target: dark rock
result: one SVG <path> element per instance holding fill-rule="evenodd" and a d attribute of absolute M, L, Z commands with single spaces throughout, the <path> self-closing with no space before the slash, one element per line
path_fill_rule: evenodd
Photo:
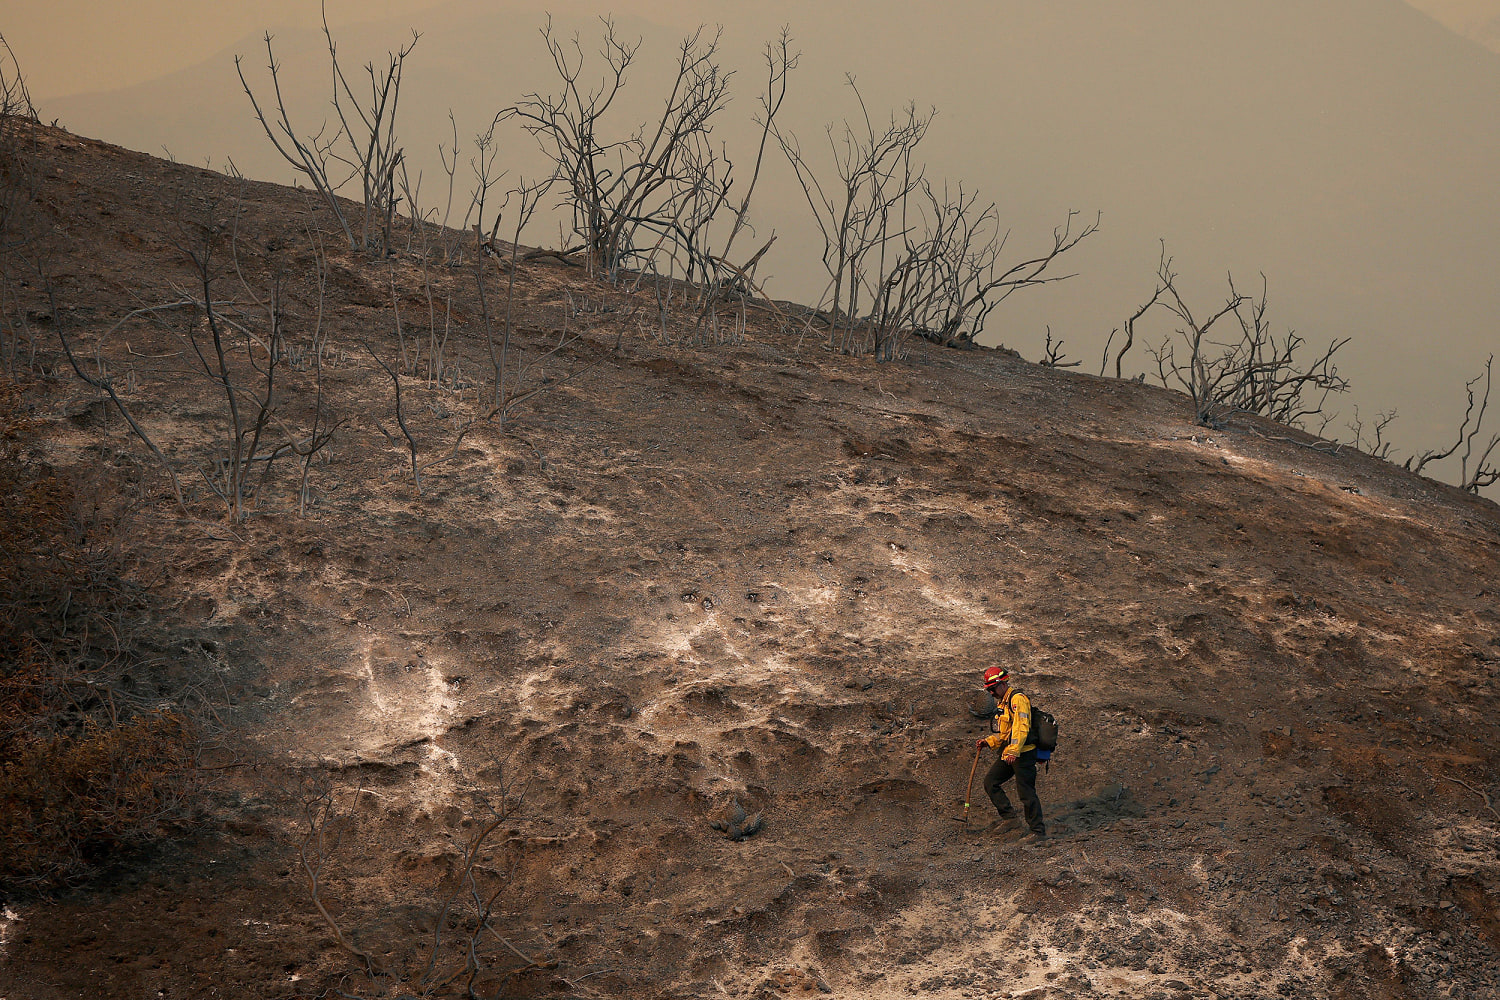
<path fill-rule="evenodd" d="M 759 812 L 748 814 L 735 797 L 729 802 L 710 823 L 711 828 L 724 833 L 730 840 L 738 842 L 761 831 L 764 825 L 763 814 Z"/>

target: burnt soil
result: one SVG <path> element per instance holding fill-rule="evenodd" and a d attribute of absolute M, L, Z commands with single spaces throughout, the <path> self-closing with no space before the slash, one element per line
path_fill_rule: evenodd
<path fill-rule="evenodd" d="M 1180 393 L 1036 365 L 1001 350 L 955 351 L 912 340 L 905 360 L 883 364 L 830 351 L 793 305 L 732 308 L 703 336 L 679 298 L 663 326 L 654 285 L 609 284 L 551 257 L 518 264 L 507 374 L 543 391 L 474 428 L 415 486 L 393 414 L 392 383 L 363 345 L 399 365 L 395 300 L 405 342 L 404 406 L 423 464 L 446 454 L 493 384 L 482 310 L 502 329 L 510 248 L 486 260 L 487 304 L 479 304 L 472 250 L 454 267 L 435 249 L 473 236 L 427 232 L 383 259 L 352 253 L 305 191 L 236 180 L 43 128 L 37 132 L 50 301 L 36 279 L 19 289 L 38 351 L 22 378 L 54 467 L 114 477 L 134 500 L 129 544 L 163 619 L 218 693 L 204 754 L 207 817 L 83 887 L 7 898 L 0 927 L 0 996 L 15 998 L 396 996 L 391 976 L 370 976 L 316 908 L 306 871 L 310 806 L 334 804 L 318 896 L 350 943 L 385 969 L 421 969 L 440 906 L 461 884 L 475 831 L 494 826 L 468 870 L 493 900 L 484 975 L 429 992 L 509 996 L 1490 997 L 1500 977 L 1500 714 L 1500 507 L 1253 417 L 1206 431 Z M 200 293 L 184 254 L 214 219 L 222 314 L 265 341 L 269 294 L 280 274 L 286 360 L 273 444 L 306 432 L 316 396 L 312 336 L 324 336 L 322 391 L 340 426 L 299 507 L 299 461 L 279 458 L 236 524 L 203 477 L 226 440 L 224 396 L 192 367 L 188 309 L 122 317 Z M 1062 746 L 1038 782 L 1052 837 L 1035 846 L 985 830 L 994 814 L 976 785 L 970 822 L 960 822 L 975 738 L 987 732 L 978 674 L 995 662 L 1061 721 Z M 155 458 L 60 355 L 60 329 L 88 371 L 107 373 L 183 481 L 182 507 Z M 734 802 L 763 817 L 760 831 L 737 841 L 711 825 Z M 435 386 L 432 344 L 447 328 L 446 382 Z M 316 230 L 327 250 L 321 329 Z"/>

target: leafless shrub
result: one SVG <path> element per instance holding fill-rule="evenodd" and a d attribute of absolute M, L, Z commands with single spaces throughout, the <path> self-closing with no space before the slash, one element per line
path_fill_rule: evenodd
<path fill-rule="evenodd" d="M 392 381 L 394 389 L 393 411 L 396 424 L 406 442 L 413 478 L 420 495 L 422 491 L 420 475 L 421 469 L 418 464 L 418 445 L 406 422 L 406 412 L 403 403 L 399 371 L 386 363 L 367 341 L 363 346 L 379 366 Z M 377 421 L 377 427 L 392 445 L 397 444 L 393 435 Z"/>
<path fill-rule="evenodd" d="M 414 182 L 410 176 L 407 160 L 403 157 L 399 164 L 398 172 L 399 202 L 405 202 L 408 227 L 404 251 L 411 254 L 415 245 L 419 256 L 425 256 L 427 251 L 427 239 L 437 209 L 422 209 L 421 204 L 421 188 L 423 173 L 420 169 Z"/>
<path fill-rule="evenodd" d="M 446 180 L 446 196 L 439 230 L 442 235 L 443 249 L 442 259 L 446 262 L 452 261 L 456 247 L 449 242 L 448 234 L 452 232 L 450 224 L 454 194 L 456 190 L 456 176 L 458 164 L 460 143 L 456 120 L 450 108 L 449 117 L 451 132 L 451 145 L 439 144 L 438 149 L 439 157 Z"/>
<path fill-rule="evenodd" d="M 478 422 L 472 418 L 462 421 L 451 449 L 441 457 L 423 462 L 419 459 L 420 446 L 408 420 L 408 411 L 403 399 L 400 371 L 386 363 L 369 343 L 364 343 L 365 349 L 392 382 L 394 390 L 393 417 L 403 440 L 398 442 L 395 436 L 380 423 L 375 423 L 383 436 L 394 446 L 400 448 L 403 442 L 408 458 L 413 481 L 419 495 L 423 494 L 422 473 L 435 466 L 450 460 L 456 456 L 463 440 Z"/>
<path fill-rule="evenodd" d="M 792 51 L 789 29 L 784 27 L 778 39 L 767 44 L 764 54 L 767 73 L 766 87 L 760 98 L 761 107 L 756 119 L 761 134 L 749 182 L 738 205 L 730 207 L 733 223 L 721 249 L 714 250 L 709 246 L 711 214 L 698 213 L 689 228 L 703 249 L 702 257 L 708 266 L 698 291 L 696 334 L 701 340 L 706 335 L 715 343 L 723 343 L 719 311 L 724 304 L 737 305 L 737 314 L 729 317 L 729 338 L 735 341 L 743 339 L 746 326 L 746 300 L 758 296 L 761 304 L 780 317 L 782 311 L 755 281 L 758 264 L 776 240 L 775 232 L 744 264 L 735 264 L 731 255 L 735 242 L 742 232 L 753 231 L 750 221 L 750 208 L 778 113 L 785 101 L 790 73 L 797 65 L 801 54 Z M 715 211 L 728 195 L 731 180 L 726 159 L 726 171 L 717 202 L 699 201 L 713 205 Z M 649 273 L 659 280 L 655 262 L 657 247 L 653 249 L 634 287 Z M 696 186 L 701 190 L 708 188 L 701 183 Z"/>
<path fill-rule="evenodd" d="M 1278 340 L 1265 318 L 1268 300 L 1266 279 L 1262 273 L 1262 288 L 1259 297 L 1245 297 L 1235 316 L 1241 328 L 1244 362 L 1241 382 L 1232 400 L 1237 411 L 1262 415 L 1284 425 L 1300 427 L 1316 416 L 1324 427 L 1332 416 L 1325 407 L 1330 394 L 1346 392 L 1350 383 L 1338 373 L 1334 355 L 1350 338 L 1331 340 L 1325 349 L 1311 356 L 1304 353 L 1305 339 L 1289 328 Z"/>
<path fill-rule="evenodd" d="M 1076 360 L 1068 362 L 1062 348 L 1064 342 L 1060 339 L 1054 343 L 1049 325 L 1046 330 L 1044 354 L 1039 363 L 1043 366 L 1055 368 L 1069 368 L 1078 366 L 1083 362 Z"/>
<path fill-rule="evenodd" d="M 1068 279 L 1072 274 L 1047 274 L 1049 266 L 1099 229 L 1099 217 L 1075 229 L 1076 212 L 1070 212 L 1062 225 L 1054 229 L 1052 246 L 1037 255 L 1005 266 L 1001 259 L 1010 234 L 1000 228 L 997 206 L 992 202 L 980 209 L 977 194 L 966 195 L 962 188 L 950 199 L 946 190 L 940 199 L 925 180 L 924 240 L 910 245 L 907 257 L 897 272 L 911 308 L 905 313 L 898 309 L 888 318 L 882 315 L 877 326 L 888 339 L 908 328 L 928 340 L 946 346 L 972 346 L 983 331 L 990 314 L 1015 291 Z"/>
<path fill-rule="evenodd" d="M 442 341 L 437 340 L 436 308 L 430 277 L 424 260 L 424 285 L 429 306 L 429 365 L 423 384 L 408 387 L 401 379 L 416 369 L 415 358 L 408 363 L 394 269 L 392 273 L 391 294 L 401 360 L 390 365 L 371 344 L 363 345 L 393 385 L 393 431 L 376 425 L 391 445 L 403 451 L 418 494 L 424 492 L 423 473 L 457 457 L 465 437 L 486 423 L 503 432 L 519 406 L 578 378 L 598 364 L 574 365 L 562 376 L 548 375 L 545 366 L 579 344 L 583 336 L 568 327 L 577 310 L 569 309 L 555 344 L 524 365 L 514 335 L 514 305 L 517 273 L 521 264 L 520 237 L 554 180 L 547 178 L 510 188 L 494 215 L 488 235 L 475 226 L 476 243 L 473 267 L 483 336 L 490 369 L 489 382 L 472 385 L 458 381 L 456 370 L 445 369 L 445 353 L 451 319 L 451 299 L 445 303 Z M 407 396 L 414 391 L 445 390 L 444 377 L 452 380 L 446 388 L 456 392 L 471 386 L 475 390 L 471 401 L 457 400 L 462 413 L 451 413 L 446 403 L 429 399 L 428 408 L 441 420 L 452 418 L 452 443 L 440 456 L 424 460 L 421 439 L 429 434 L 414 427 L 422 411 L 408 405 Z M 508 269 L 503 326 L 497 334 L 491 287 L 496 258 Z M 495 240 L 506 211 L 514 205 L 511 241 L 506 247 Z M 470 212 L 478 213 L 482 198 L 476 194 Z M 482 188 L 487 187 L 482 167 L 475 171 Z"/>
<path fill-rule="evenodd" d="M 494 855 L 505 856 L 507 848 L 495 843 L 504 826 L 516 821 L 525 796 L 505 781 L 502 768 L 500 784 L 493 798 L 473 790 L 474 813 L 465 824 L 472 831 L 462 840 L 449 877 L 430 887 L 431 897 L 420 920 L 403 930 L 369 928 L 363 932 L 341 925 L 328 889 L 336 875 L 333 864 L 344 841 L 356 828 L 363 789 L 343 794 L 331 789 L 311 796 L 304 803 L 307 829 L 298 851 L 309 898 L 339 947 L 359 963 L 338 991 L 343 997 L 388 996 L 423 998 L 443 995 L 500 996 L 511 979 L 530 971 L 556 969 L 557 962 L 526 955 L 497 924 L 504 918 L 512 885 L 512 870 Z M 365 941 L 381 935 L 378 947 Z M 355 993 L 345 992 L 351 981 Z"/>
<path fill-rule="evenodd" d="M 505 173 L 496 169 L 499 149 L 495 131 L 504 114 L 494 117 L 485 132 L 477 134 L 472 141 L 474 148 L 468 163 L 473 180 L 468 203 L 461 223 L 456 229 L 450 228 L 462 145 L 459 138 L 457 122 L 450 109 L 451 142 L 439 144 L 438 152 L 446 182 L 446 195 L 439 229 L 442 249 L 441 259 L 450 267 L 460 267 L 464 260 L 465 235 L 473 229 L 479 233 L 475 250 L 483 240 L 484 207 L 490 190 Z"/>
<path fill-rule="evenodd" d="M 1467 405 L 1454 445 L 1443 451 L 1430 450 L 1408 459 L 1404 467 L 1419 475 L 1429 463 L 1450 458 L 1461 449 L 1459 487 L 1473 493 L 1500 481 L 1500 467 L 1493 458 L 1500 447 L 1500 433 L 1492 434 L 1486 444 L 1481 436 L 1492 386 L 1492 371 L 1494 356 L 1490 355 L 1486 360 L 1484 373 L 1465 383 Z M 1484 384 L 1482 393 L 1477 393 L 1476 388 L 1482 379 Z"/>
<path fill-rule="evenodd" d="M 774 132 L 776 117 L 785 100 L 790 74 L 800 62 L 800 53 L 792 51 L 790 31 L 784 26 L 778 39 L 767 43 L 764 54 L 767 74 L 766 88 L 760 97 L 761 110 L 756 122 L 762 129 L 751 177 L 740 203 L 733 213 L 733 225 L 719 256 L 721 266 L 730 267 L 728 259 L 736 238 L 742 232 L 752 228 L 749 222 L 749 211 L 754 191 L 760 175 L 768 142 Z M 751 262 L 737 270 L 753 272 L 754 263 L 765 251 L 764 247 L 754 255 Z"/>
<path fill-rule="evenodd" d="M 1135 325 L 1155 306 L 1159 303 L 1165 290 L 1159 280 L 1152 296 L 1135 311 L 1124 323 L 1125 339 L 1115 356 L 1115 368 L 1114 377 L 1122 378 L 1123 358 L 1135 344 Z M 1110 334 L 1105 346 L 1100 371 L 1101 376 L 1105 374 L 1108 363 L 1110 349 L 1120 329 L 1116 327 Z"/>
<path fill-rule="evenodd" d="M 167 475 L 178 505 L 186 512 L 186 503 L 177 471 L 150 435 L 140 423 L 121 397 L 115 386 L 113 377 L 100 365 L 96 366 L 95 373 L 91 374 L 86 370 L 73 350 L 66 328 L 59 317 L 57 321 L 57 334 L 65 355 L 78 378 L 93 389 L 108 396 L 135 435 L 151 452 Z M 118 329 L 138 317 L 195 307 L 197 300 L 185 299 L 130 311 L 98 339 L 100 344 L 107 342 Z"/>
<path fill-rule="evenodd" d="M 314 254 L 315 277 L 318 291 L 317 309 L 314 326 L 309 339 L 314 381 L 313 417 L 311 427 L 305 439 L 295 444 L 292 450 L 301 461 L 302 470 L 298 486 L 298 516 L 305 516 L 314 497 L 309 483 L 313 462 L 321 455 L 327 456 L 335 434 L 347 420 L 335 416 L 325 402 L 323 373 L 324 361 L 324 324 L 328 277 L 328 263 L 321 233 L 309 225 L 307 232 Z"/>
<path fill-rule="evenodd" d="M 554 177 L 528 183 L 523 177 L 516 187 L 509 190 L 496 215 L 489 239 L 483 241 L 476 262 L 476 278 L 487 347 L 493 371 L 492 389 L 489 407 L 481 419 L 494 422 L 503 430 L 513 411 L 523 403 L 575 379 L 593 368 L 597 363 L 573 369 L 560 378 L 543 378 L 541 384 L 525 389 L 527 379 L 532 373 L 580 341 L 581 335 L 570 332 L 568 322 L 579 314 L 570 291 L 565 291 L 570 307 L 555 345 L 533 361 L 523 366 L 511 361 L 514 350 L 514 312 L 516 280 L 520 262 L 520 238 L 543 198 L 553 185 Z M 508 254 L 504 325 L 497 349 L 487 291 L 487 257 L 490 253 L 497 257 Z M 514 220 L 508 251 L 494 240 L 505 210 L 514 201 Z"/>
<path fill-rule="evenodd" d="M 1394 446 L 1392 441 L 1385 439 L 1385 432 L 1397 416 L 1396 410 L 1379 411 L 1375 420 L 1370 428 L 1370 436 L 1366 438 L 1366 426 L 1357 406 L 1353 406 L 1353 419 L 1346 425 L 1353 434 L 1352 445 L 1357 449 L 1376 458 L 1386 461 L 1392 461 L 1391 451 Z"/>
<path fill-rule="evenodd" d="M 34 127 L 37 115 L 16 58 L 4 36 L 0 34 L 0 370 L 14 376 L 35 366 L 38 337 L 29 320 L 20 292 L 18 272 L 40 273 L 45 270 L 29 251 L 41 227 L 37 223 L 36 206 L 39 178 L 36 166 Z"/>
<path fill-rule="evenodd" d="M 233 302 L 215 303 L 212 289 L 218 276 L 219 222 L 211 205 L 205 221 L 198 226 L 199 240 L 183 240 L 178 247 L 193 269 L 197 290 L 184 296 L 193 303 L 194 315 L 182 333 L 190 349 L 186 357 L 196 373 L 211 382 L 221 394 L 227 425 L 220 451 L 199 474 L 224 504 L 232 523 L 244 521 L 253 488 L 248 481 L 257 461 L 265 461 L 267 475 L 279 449 L 262 456 L 261 445 L 278 405 L 277 378 L 285 353 L 280 349 L 281 293 L 282 276 L 274 274 L 268 301 L 255 300 L 269 317 L 263 341 L 246 324 L 233 322 L 222 310 Z M 237 257 L 231 251 L 230 260 L 238 267 Z M 237 365 L 242 354 L 243 368 Z"/>
<path fill-rule="evenodd" d="M 456 392 L 459 388 L 458 370 L 446 368 L 447 348 L 452 326 L 452 296 L 445 297 L 442 311 L 443 325 L 441 339 L 438 335 L 436 302 L 430 272 L 430 263 L 424 256 L 423 263 L 423 283 L 428 309 L 428 354 L 427 377 L 429 386 L 435 388 L 446 387 Z"/>
<path fill-rule="evenodd" d="M 330 100 L 339 126 L 329 137 L 327 123 L 311 136 L 300 135 L 291 123 L 281 86 L 271 33 L 264 34 L 274 105 L 265 105 L 275 114 L 273 124 L 245 77 L 241 56 L 234 58 L 240 82 L 268 139 L 291 167 L 309 180 L 335 217 L 352 249 L 389 251 L 392 247 L 392 230 L 397 204 L 397 171 L 404 157 L 395 129 L 405 57 L 411 53 L 420 36 L 413 30 L 410 43 L 387 53 L 387 64 L 380 72 L 373 61 L 364 66 L 370 87 L 367 99 L 357 96 L 339 62 L 336 43 L 327 22 L 325 3 L 323 10 L 323 28 L 331 66 L 332 88 Z M 363 208 L 357 236 L 336 195 L 353 178 L 358 178 L 362 190 Z"/>
<path fill-rule="evenodd" d="M 1289 426 L 1303 427 L 1307 418 L 1320 417 L 1320 432 L 1334 416 L 1324 409 L 1329 394 L 1347 391 L 1348 383 L 1338 372 L 1333 356 L 1349 339 L 1331 340 L 1328 347 L 1309 361 L 1297 356 L 1306 342 L 1291 329 L 1278 339 L 1265 319 L 1267 296 L 1265 278 L 1258 299 L 1240 293 L 1229 276 L 1229 293 L 1223 307 L 1199 320 L 1179 291 L 1171 260 L 1163 251 L 1158 270 L 1158 290 L 1145 308 L 1160 304 L 1181 326 L 1150 352 L 1156 364 L 1158 378 L 1164 386 L 1180 388 L 1193 399 L 1196 421 L 1206 427 L 1222 428 L 1236 412 L 1258 414 Z M 1232 317 L 1238 331 L 1220 339 L 1215 327 Z M 1144 309 L 1133 317 L 1129 326 L 1144 313 Z"/>
<path fill-rule="evenodd" d="M 540 202 L 551 186 L 552 178 L 527 184 L 523 178 L 515 189 L 507 194 L 506 203 L 514 196 L 516 200 L 515 221 L 511 236 L 504 327 L 496 375 L 495 405 L 502 428 L 510 408 L 510 402 L 520 391 L 519 379 L 513 389 L 507 385 L 506 373 L 513 336 L 515 286 L 518 268 L 519 240 Z M 489 337 L 489 320 L 486 308 L 484 319 Z M 483 276 L 481 268 L 480 280 L 481 296 L 483 302 Z M 501 221 L 497 213 L 496 226 Z"/>
<path fill-rule="evenodd" d="M 972 346 L 993 310 L 1016 290 L 1067 278 L 1044 273 L 1056 260 L 1098 229 L 1098 220 L 1075 230 L 1075 212 L 1055 232 L 1050 250 L 1008 266 L 1001 260 L 1010 234 L 1001 227 L 995 202 L 983 203 L 976 192 L 934 187 L 915 155 L 937 112 L 919 113 L 913 103 L 877 130 L 852 75 L 847 81 L 860 107 L 860 122 L 826 130 L 839 185 L 826 192 L 794 135 L 776 132 L 781 148 L 792 166 L 824 240 L 823 264 L 830 278 L 817 309 L 827 304 L 828 345 L 843 352 L 872 353 L 878 361 L 900 358 L 902 338 L 914 334 L 946 346 Z"/>
<path fill-rule="evenodd" d="M 557 37 L 550 21 L 540 30 L 561 83 L 556 93 L 531 92 L 504 114 L 517 119 L 554 163 L 554 178 L 565 186 L 573 233 L 582 242 L 561 252 L 585 252 L 591 270 L 614 282 L 626 261 L 649 254 L 645 247 L 670 245 L 689 279 L 709 280 L 713 270 L 702 244 L 704 230 L 728 197 L 729 167 L 709 142 L 712 122 L 727 102 L 730 74 L 718 64 L 719 35 L 708 37 L 702 28 L 681 42 L 676 76 L 659 120 L 623 138 L 607 139 L 604 119 L 624 85 L 627 71 L 635 59 L 641 43 L 621 41 L 611 20 L 603 19 L 602 82 L 592 90 L 584 80 L 587 61 L 578 35 L 566 43 Z"/>
<path fill-rule="evenodd" d="M 18 62 L 8 41 L 0 33 L 0 68 L 0 120 L 15 117 L 26 118 L 36 121 L 37 114 Z M 0 123 L 0 128 L 6 127 Z"/>
<path fill-rule="evenodd" d="M 1241 377 L 1242 347 L 1232 342 L 1217 342 L 1211 339 L 1213 327 L 1240 307 L 1244 300 L 1242 296 L 1232 292 L 1223 308 L 1198 320 L 1176 289 L 1176 274 L 1170 270 L 1172 260 L 1164 257 L 1159 271 L 1164 307 L 1184 324 L 1178 331 L 1186 358 L 1180 361 L 1176 355 L 1177 346 L 1169 337 L 1157 348 L 1150 352 L 1157 365 L 1158 376 L 1164 386 L 1171 386 L 1174 382 L 1190 396 L 1194 404 L 1196 421 L 1204 426 L 1219 427 L 1233 410 L 1231 400 Z"/>
<path fill-rule="evenodd" d="M 511 194 L 519 194 L 519 201 L 515 239 L 512 243 L 510 265 L 510 281 L 508 285 L 506 323 L 501 344 L 497 347 L 487 291 L 486 269 L 486 251 L 497 256 L 500 251 L 494 240 L 504 209 L 496 214 L 491 236 L 486 240 L 481 236 L 479 224 L 475 226 L 477 240 L 474 270 L 487 351 L 493 375 L 492 405 L 499 409 L 505 388 L 505 367 L 511 339 L 511 305 L 513 301 L 517 245 L 521 231 L 533 213 L 540 193 L 546 190 L 545 184 L 538 188 L 528 188 L 523 182 L 519 191 L 508 192 L 506 199 L 507 205 Z"/>
<path fill-rule="evenodd" d="M 179 506 L 187 507 L 178 471 L 123 399 L 101 350 L 119 330 L 138 318 L 150 319 L 180 339 L 184 350 L 163 357 L 182 357 L 186 367 L 168 371 L 172 377 L 204 378 L 220 397 L 224 431 L 207 463 L 197 466 L 198 475 L 223 505 L 232 524 L 244 521 L 257 494 L 268 484 L 276 460 L 289 455 L 302 460 L 299 509 L 306 513 L 308 476 L 313 459 L 327 449 L 342 422 L 328 411 L 323 392 L 322 366 L 325 346 L 322 330 L 322 300 L 326 287 L 326 265 L 319 240 L 315 245 L 320 299 L 317 323 L 311 335 L 310 350 L 299 347 L 296 356 L 310 359 L 314 375 L 312 430 L 300 433 L 281 416 L 293 356 L 285 326 L 285 273 L 273 268 L 266 291 L 257 291 L 241 268 L 238 240 L 240 203 L 237 198 L 230 212 L 223 211 L 218 201 L 209 202 L 200 223 L 184 223 L 176 247 L 192 269 L 193 287 L 175 288 L 177 299 L 131 310 L 97 338 L 94 370 L 90 372 L 75 351 L 65 323 L 55 321 L 59 341 L 77 377 L 107 397 L 167 473 Z M 248 302 L 220 296 L 215 287 L 232 270 Z M 180 327 L 166 321 L 172 315 L 186 316 Z"/>
<path fill-rule="evenodd" d="M 900 117 L 892 113 L 888 124 L 877 130 L 852 75 L 846 79 L 860 107 L 861 117 L 858 127 L 846 119 L 838 133 L 832 123 L 825 129 L 840 187 L 827 193 L 793 133 L 775 132 L 781 149 L 793 168 L 824 241 L 822 261 L 830 280 L 817 306 L 830 305 L 829 345 L 847 353 L 863 348 L 856 334 L 862 292 L 890 288 L 904 269 L 897 262 L 904 239 L 911 230 L 908 214 L 910 196 L 921 184 L 924 168 L 913 158 L 936 113 L 934 109 L 921 113 L 909 103 Z"/>
<path fill-rule="evenodd" d="M 15 56 L 4 36 L 0 34 L 0 255 L 8 255 L 31 237 L 30 215 L 37 182 L 34 160 L 27 138 L 37 120 L 37 114 Z"/>
<path fill-rule="evenodd" d="M 441 397 L 451 391 L 426 379 L 404 391 L 409 393 L 422 389 L 429 390 L 425 406 L 413 407 L 405 398 L 400 367 L 388 364 L 371 344 L 367 342 L 362 345 L 393 384 L 392 416 L 399 435 L 389 430 L 378 420 L 375 426 L 392 446 L 404 451 L 419 496 L 425 492 L 422 476 L 429 469 L 457 458 L 464 441 L 486 418 L 476 397 L 472 405 L 465 405 L 462 399 L 452 400 L 459 405 L 452 410 Z M 439 423 L 439 434 L 453 433 L 452 443 L 438 457 L 422 460 L 423 447 L 412 425 L 424 411 Z M 461 380 L 456 362 L 448 371 L 456 393 L 470 386 Z M 450 428 L 444 431 L 441 424 L 450 421 Z"/>
<path fill-rule="evenodd" d="M 581 334 L 570 333 L 566 325 L 558 333 L 557 343 L 527 364 L 518 366 L 509 388 L 502 396 L 500 404 L 486 415 L 486 420 L 497 420 L 502 427 L 521 405 L 574 381 L 591 371 L 602 362 L 597 360 L 583 365 L 572 363 L 565 373 L 555 376 L 547 373 L 546 365 L 569 349 L 577 345 L 582 338 Z"/>
<path fill-rule="evenodd" d="M 464 229 L 468 230 L 472 219 L 472 228 L 475 235 L 475 251 L 478 255 L 488 246 L 491 252 L 498 252 L 494 245 L 501 219 L 499 211 L 495 213 L 488 235 L 483 230 L 490 190 L 504 177 L 505 172 L 496 170 L 499 149 L 495 133 L 502 116 L 497 115 L 484 133 L 477 135 L 474 140 L 475 154 L 469 159 L 475 185 L 471 188 L 470 203 L 464 218 Z"/>

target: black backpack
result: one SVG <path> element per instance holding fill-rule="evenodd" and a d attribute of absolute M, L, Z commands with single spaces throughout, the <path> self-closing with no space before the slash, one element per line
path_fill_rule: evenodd
<path fill-rule="evenodd" d="M 1031 720 L 1027 738 L 1022 745 L 1033 742 L 1039 751 L 1049 754 L 1056 749 L 1059 732 L 1058 723 L 1052 714 L 1033 705 L 1031 713 Z"/>

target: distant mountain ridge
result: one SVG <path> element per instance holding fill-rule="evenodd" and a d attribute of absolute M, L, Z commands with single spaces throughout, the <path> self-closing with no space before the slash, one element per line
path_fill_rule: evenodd
<path fill-rule="evenodd" d="M 1406 0 L 1411 6 L 1427 14 L 1459 35 L 1476 42 L 1500 54 L 1500 4 L 1492 0 Z"/>

